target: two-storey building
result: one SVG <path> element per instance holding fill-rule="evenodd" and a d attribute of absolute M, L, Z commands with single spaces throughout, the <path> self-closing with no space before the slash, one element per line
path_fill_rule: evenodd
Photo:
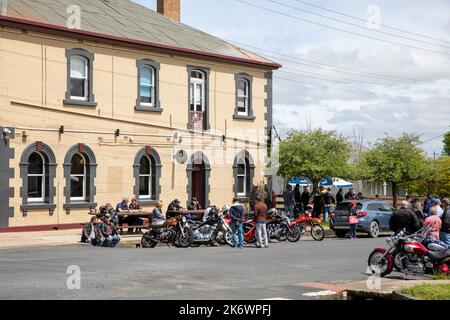
<path fill-rule="evenodd" d="M 87 221 L 90 210 L 108 202 L 115 204 L 125 197 L 136 197 L 144 207 L 149 209 L 159 198 L 167 204 L 176 197 L 185 203 L 195 195 L 203 206 L 229 204 L 234 196 L 247 200 L 252 186 L 268 184 L 264 172 L 268 138 L 272 125 L 272 72 L 281 65 L 181 23 L 179 0 L 158 0 L 158 13 L 128 0 L 2 0 L 0 20 L 0 231 L 38 230 L 73 227 Z"/>

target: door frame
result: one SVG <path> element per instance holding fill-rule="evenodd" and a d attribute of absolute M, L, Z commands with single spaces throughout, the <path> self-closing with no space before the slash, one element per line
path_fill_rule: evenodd
<path fill-rule="evenodd" d="M 211 168 L 210 163 L 207 157 L 200 151 L 198 151 L 191 156 L 187 165 L 187 169 L 186 170 L 187 174 L 188 182 L 186 190 L 188 195 L 188 199 L 185 205 L 188 205 L 192 199 L 193 195 L 192 196 L 193 191 L 192 184 L 193 180 L 192 178 L 193 166 L 197 164 L 203 164 L 204 168 L 204 189 L 203 187 L 204 200 L 206 207 L 210 207 L 210 201 L 209 197 L 210 193 L 210 186 L 209 179 L 210 181 Z"/>

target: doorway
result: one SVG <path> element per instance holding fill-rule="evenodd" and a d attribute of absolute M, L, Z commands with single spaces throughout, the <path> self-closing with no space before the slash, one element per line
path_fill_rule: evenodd
<path fill-rule="evenodd" d="M 192 192 L 191 199 L 195 196 L 202 207 L 202 208 L 206 208 L 206 203 L 205 198 L 206 200 L 205 189 L 205 167 L 204 163 L 201 164 L 197 164 L 193 165 L 192 172 Z"/>

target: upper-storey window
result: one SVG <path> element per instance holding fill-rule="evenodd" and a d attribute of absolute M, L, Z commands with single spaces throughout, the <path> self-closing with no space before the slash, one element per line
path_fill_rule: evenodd
<path fill-rule="evenodd" d="M 209 69 L 197 67 L 188 66 L 189 94 L 189 124 L 187 128 L 197 130 L 209 130 L 209 108 L 208 85 Z"/>
<path fill-rule="evenodd" d="M 138 76 L 138 95 L 136 103 L 136 110 L 140 111 L 161 112 L 162 110 L 160 106 L 159 97 L 159 73 L 160 65 L 152 60 L 147 59 L 137 60 Z"/>
<path fill-rule="evenodd" d="M 239 74 L 235 76 L 236 86 L 236 103 L 234 117 L 236 119 L 250 120 L 254 120 L 255 118 L 253 114 L 252 103 L 252 87 L 253 79 L 251 75 L 245 74 Z"/>
<path fill-rule="evenodd" d="M 72 56 L 70 59 L 70 98 L 75 100 L 79 100 L 88 101 L 89 96 L 88 95 L 89 90 L 88 83 L 89 85 L 88 68 L 88 61 L 85 57 L 79 56 Z"/>
<path fill-rule="evenodd" d="M 66 49 L 67 65 L 67 89 L 64 103 L 67 105 L 78 105 L 95 107 L 96 105 L 93 93 L 93 66 L 94 54 L 82 49 Z"/>

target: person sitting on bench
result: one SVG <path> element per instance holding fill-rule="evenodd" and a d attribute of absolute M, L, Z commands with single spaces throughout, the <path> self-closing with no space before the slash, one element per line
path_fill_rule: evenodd
<path fill-rule="evenodd" d="M 143 225 L 144 223 L 143 219 L 139 217 L 132 216 L 128 216 L 126 221 L 129 226 L 136 226 Z M 129 210 L 133 213 L 138 213 L 142 211 L 140 204 L 138 203 L 136 198 L 132 198 L 129 206 Z M 135 232 L 141 232 L 141 229 L 137 228 Z M 129 234 L 130 232 L 130 227 L 128 230 Z M 133 229 L 131 229 L 132 233 Z"/>
<path fill-rule="evenodd" d="M 152 226 L 158 226 L 156 227 L 163 226 L 166 220 L 166 219 L 162 213 L 163 204 L 164 203 L 160 200 L 156 202 L 156 206 L 153 211 L 152 214 L 151 219 L 152 217 Z"/>
<path fill-rule="evenodd" d="M 116 212 L 119 214 L 129 213 L 130 212 L 129 205 L 128 206 L 129 201 L 128 198 L 123 198 L 122 202 L 118 203 L 116 207 Z M 118 223 L 121 228 L 123 225 L 123 223 L 127 223 L 127 216 L 118 216 Z M 128 229 L 128 233 L 130 233 L 130 229 Z"/>
<path fill-rule="evenodd" d="M 87 224 L 83 226 L 82 242 L 86 243 L 90 243 L 93 246 L 102 246 L 103 243 L 105 239 L 102 234 L 99 227 L 98 219 L 95 215 L 93 218 L 92 216 L 90 223 Z"/>
<path fill-rule="evenodd" d="M 121 238 L 115 226 L 111 221 L 111 215 L 107 214 L 102 218 L 103 222 L 100 226 L 100 230 L 105 240 L 103 243 L 103 247 L 109 247 L 113 248 L 114 247 L 120 242 Z"/>
<path fill-rule="evenodd" d="M 169 204 L 167 212 L 167 217 L 169 218 L 176 217 L 177 215 L 176 211 L 182 211 L 183 209 L 180 204 L 181 202 L 177 199 L 175 199 Z"/>

